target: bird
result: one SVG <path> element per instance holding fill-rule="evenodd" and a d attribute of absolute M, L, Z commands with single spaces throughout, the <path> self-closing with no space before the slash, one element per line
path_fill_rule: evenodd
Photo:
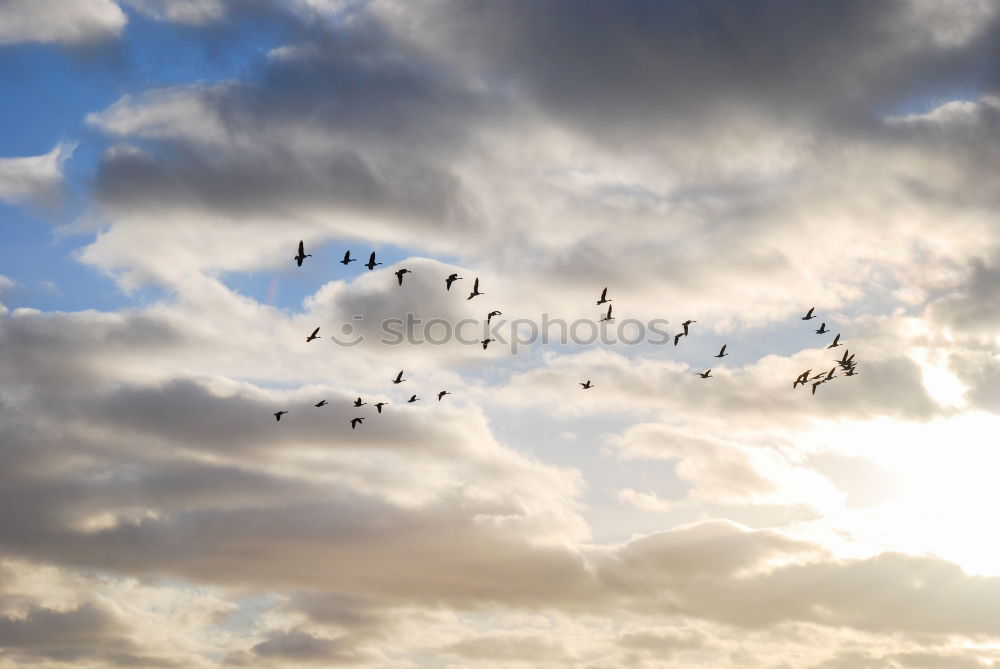
<path fill-rule="evenodd" d="M 729 354 L 725 354 L 726 345 L 723 345 L 719 353 L 715 356 L 714 357 L 720 358 L 724 357 Z"/>
<path fill-rule="evenodd" d="M 479 281 L 478 276 L 474 282 L 474 287 L 467 300 L 470 300 L 476 296 L 486 294 L 479 291 Z"/>
<path fill-rule="evenodd" d="M 350 249 L 345 254 L 343 259 L 339 262 L 342 264 L 347 265 L 351 262 L 354 262 L 358 259 L 354 258 L 350 258 Z"/>
<path fill-rule="evenodd" d="M 402 378 L 404 372 L 405 371 L 401 369 L 396 378 L 392 381 L 394 384 L 398 384 L 405 381 L 406 380 Z"/>
<path fill-rule="evenodd" d="M 306 343 L 310 342 L 315 339 L 322 338 L 317 334 L 321 327 L 317 327 L 306 339 Z"/>
<path fill-rule="evenodd" d="M 793 384 L 793 389 L 800 385 L 800 384 L 804 386 L 808 380 L 808 376 L 811 371 L 811 368 L 799 375 Z"/>
<path fill-rule="evenodd" d="M 826 378 L 822 380 L 825 381 L 829 381 L 835 378 L 834 373 L 836 369 L 836 367 L 830 369 L 830 371 L 826 374 Z"/>
<path fill-rule="evenodd" d="M 486 350 L 489 343 L 497 340 L 489 338 L 488 338 L 481 341 L 482 346 L 484 350 Z"/>
<path fill-rule="evenodd" d="M 593 386 L 590 380 L 588 380 L 584 383 L 579 383 L 582 387 L 582 389 L 591 389 Z"/>
<path fill-rule="evenodd" d="M 845 348 L 845 351 L 841 359 L 834 361 L 842 365 L 846 365 L 852 361 L 854 357 L 854 354 L 850 354 L 848 357 L 849 350 Z"/>
<path fill-rule="evenodd" d="M 443 398 L 444 395 L 451 394 L 449 391 L 443 390 L 439 392 L 437 396 L 439 401 Z"/>
<path fill-rule="evenodd" d="M 301 239 L 298 244 L 298 251 L 297 255 L 293 257 L 297 261 L 297 266 L 301 267 L 304 259 L 307 257 L 311 257 L 311 254 L 304 254 L 304 245 Z"/>
<path fill-rule="evenodd" d="M 811 307 L 807 312 L 805 316 L 800 319 L 803 320 L 810 320 L 814 318 L 813 312 L 815 308 L 816 307 Z"/>
<path fill-rule="evenodd" d="M 371 252 L 369 260 L 365 265 L 369 270 L 373 270 L 377 265 L 383 264 L 380 262 L 375 262 L 376 252 Z"/>
<path fill-rule="evenodd" d="M 321 407 L 326 405 L 327 403 L 325 399 L 323 400 L 313 406 L 317 407 Z"/>
<path fill-rule="evenodd" d="M 678 333 L 674 338 L 674 345 L 676 346 L 678 343 L 679 339 L 687 333 L 681 332 L 683 333 Z"/>
<path fill-rule="evenodd" d="M 353 406 L 356 407 L 360 407 L 366 404 L 367 403 L 363 402 L 361 397 L 359 397 L 354 401 Z"/>
<path fill-rule="evenodd" d="M 352 428 L 353 429 L 351 430 L 356 429 L 357 424 L 362 423 L 364 419 L 363 417 L 357 417 L 350 420 Z"/>
<path fill-rule="evenodd" d="M 503 313 L 497 310 L 495 310 L 488 313 L 487 322 L 489 324 L 493 316 L 503 315 L 501 314 Z"/>
<path fill-rule="evenodd" d="M 406 273 L 413 273 L 409 270 L 404 268 L 395 272 L 396 278 L 397 276 L 398 283 L 401 287 L 403 280 L 403 275 Z"/>
<path fill-rule="evenodd" d="M 609 305 L 607 313 L 604 317 L 600 319 L 600 322 L 609 321 L 614 319 L 611 314 L 612 314 L 612 309 L 613 305 Z"/>
<path fill-rule="evenodd" d="M 281 410 L 281 411 L 276 412 L 272 415 L 274 415 L 276 419 L 276 421 L 280 421 L 282 415 L 288 413 L 288 411 Z"/>
<path fill-rule="evenodd" d="M 612 301 L 606 298 L 607 291 L 607 287 L 605 287 L 602 291 L 600 299 L 595 304 L 599 305 Z"/>
<path fill-rule="evenodd" d="M 815 331 L 816 334 L 824 334 L 829 331 L 825 328 L 825 322 L 822 322 L 820 328 Z"/>
<path fill-rule="evenodd" d="M 859 374 L 856 370 L 856 368 L 852 366 L 852 367 L 848 368 L 844 375 L 845 376 L 851 376 Z"/>
<path fill-rule="evenodd" d="M 702 378 L 710 378 L 710 375 L 711 369 L 709 369 L 702 373 L 695 373 L 697 374 Z"/>
<path fill-rule="evenodd" d="M 451 273 L 446 279 L 446 290 L 450 290 L 451 285 L 454 281 L 462 279 L 463 277 L 458 276 L 457 273 Z"/>
<path fill-rule="evenodd" d="M 686 337 L 689 334 L 688 329 L 690 324 L 697 322 L 698 321 L 692 320 L 688 320 L 682 323 L 683 329 L 683 333 Z"/>
<path fill-rule="evenodd" d="M 388 403 L 386 402 L 379 402 L 374 405 L 376 408 L 378 413 L 381 414 L 382 410 L 382 407 Z"/>
<path fill-rule="evenodd" d="M 838 333 L 835 337 L 835 338 L 832 344 L 831 344 L 826 348 L 833 348 L 839 346 L 839 340 L 840 334 Z"/>
<path fill-rule="evenodd" d="M 413 394 L 407 402 L 409 403 L 413 403 L 419 400 L 419 399 L 416 394 Z"/>

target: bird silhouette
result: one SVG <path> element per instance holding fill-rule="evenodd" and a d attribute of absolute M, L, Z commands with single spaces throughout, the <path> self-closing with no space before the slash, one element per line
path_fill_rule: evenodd
<path fill-rule="evenodd" d="M 276 412 L 272 415 L 274 415 L 276 419 L 276 421 L 280 421 L 282 415 L 286 414 L 289 412 L 283 410 L 281 411 Z"/>
<path fill-rule="evenodd" d="M 343 259 L 339 262 L 342 264 L 347 265 L 351 262 L 354 262 L 358 259 L 354 258 L 350 258 L 350 250 L 348 250 L 345 254 Z"/>
<path fill-rule="evenodd" d="M 452 394 L 448 391 L 443 390 L 439 392 L 437 396 L 439 401 L 443 398 L 444 395 L 450 394 Z"/>
<path fill-rule="evenodd" d="M 486 350 L 489 343 L 497 340 L 489 338 L 487 338 L 481 341 L 482 347 L 485 351 Z"/>
<path fill-rule="evenodd" d="M 840 346 L 839 341 L 840 334 L 838 333 L 835 337 L 835 338 L 832 344 L 831 344 L 826 348 L 833 348 L 839 346 Z"/>
<path fill-rule="evenodd" d="M 318 403 L 313 406 L 317 407 L 321 407 L 326 405 L 327 403 L 326 399 L 322 400 Z"/>
<path fill-rule="evenodd" d="M 369 260 L 365 265 L 369 270 L 373 270 L 377 265 L 383 264 L 380 262 L 375 262 L 376 252 L 371 252 Z"/>
<path fill-rule="evenodd" d="M 497 310 L 495 310 L 488 313 L 487 322 L 489 324 L 493 316 L 503 315 L 501 314 L 503 313 Z"/>
<path fill-rule="evenodd" d="M 609 302 L 612 300 L 606 299 L 607 290 L 608 290 L 606 286 L 602 291 L 600 299 L 596 302 L 597 305 L 601 305 L 607 302 Z"/>
<path fill-rule="evenodd" d="M 315 339 L 322 338 L 317 334 L 321 327 L 317 327 L 306 339 L 306 343 L 310 342 Z"/>
<path fill-rule="evenodd" d="M 675 335 L 674 340 L 674 344 L 675 346 L 679 343 L 678 342 L 681 337 L 686 335 L 686 333 L 682 332 Z"/>
<path fill-rule="evenodd" d="M 830 369 L 825 378 L 823 381 L 829 381 L 836 377 L 834 376 L 834 372 L 835 372 L 837 368 L 835 367 Z"/>
<path fill-rule="evenodd" d="M 853 367 L 848 368 L 845 373 L 844 376 L 853 376 L 858 374 L 855 367 L 851 366 Z"/>
<path fill-rule="evenodd" d="M 450 290 L 451 285 L 457 280 L 461 280 L 463 277 L 458 276 L 457 273 L 451 273 L 446 279 L 446 290 Z"/>
<path fill-rule="evenodd" d="M 360 417 L 356 417 L 356 418 L 351 419 L 350 424 L 351 422 L 352 430 L 356 428 L 357 424 L 359 424 L 363 422 L 364 418 Z"/>
<path fill-rule="evenodd" d="M 721 358 L 726 356 L 729 355 L 725 353 L 726 345 L 723 345 L 719 353 L 715 356 L 713 357 Z"/>
<path fill-rule="evenodd" d="M 470 300 L 475 297 L 481 295 L 486 294 L 479 291 L 479 281 L 478 276 L 474 282 L 474 287 L 467 300 Z"/>
<path fill-rule="evenodd" d="M 366 404 L 367 403 L 363 402 L 361 397 L 359 397 L 354 401 L 353 406 L 358 408 Z"/>
<path fill-rule="evenodd" d="M 591 389 L 593 386 L 590 380 L 588 380 L 584 383 L 579 383 L 582 387 L 582 389 Z"/>
<path fill-rule="evenodd" d="M 805 316 L 800 319 L 803 320 L 810 320 L 814 318 L 813 311 L 814 311 L 815 307 L 811 307 L 807 312 Z"/>
<path fill-rule="evenodd" d="M 811 372 L 811 368 L 799 375 L 793 384 L 793 389 L 800 385 L 800 384 L 804 386 L 808 380 L 809 374 Z"/>
<path fill-rule="evenodd" d="M 683 329 L 683 333 L 686 337 L 689 333 L 689 325 L 696 322 L 698 322 L 694 320 L 688 320 L 682 323 Z"/>
<path fill-rule="evenodd" d="M 396 378 L 392 381 L 394 384 L 398 384 L 405 381 L 406 380 L 402 378 L 404 372 L 405 371 L 401 369 Z"/>
<path fill-rule="evenodd" d="M 395 272 L 396 278 L 397 276 L 398 283 L 401 287 L 403 280 L 403 275 L 406 273 L 413 273 L 409 270 L 404 268 Z"/>
<path fill-rule="evenodd" d="M 303 260 L 307 257 L 311 257 L 311 254 L 304 254 L 304 245 L 301 239 L 298 244 L 298 251 L 297 255 L 293 257 L 297 261 L 297 266 L 301 267 Z"/>
<path fill-rule="evenodd" d="M 824 334 L 829 331 L 825 327 L 825 322 L 822 322 L 820 328 L 815 331 L 816 334 Z"/>
<path fill-rule="evenodd" d="M 709 369 L 702 373 L 696 373 L 698 372 L 694 373 L 698 375 L 702 378 L 710 378 L 710 375 L 711 369 Z"/>
<path fill-rule="evenodd" d="M 613 305 L 609 305 L 608 310 L 606 315 L 600 319 L 600 322 L 609 321 L 614 319 L 612 316 L 612 311 Z"/>
<path fill-rule="evenodd" d="M 419 400 L 419 399 L 416 394 L 413 394 L 407 402 L 409 403 L 413 403 Z"/>
<path fill-rule="evenodd" d="M 388 403 L 386 402 L 379 402 L 374 405 L 376 408 L 378 413 L 381 414 L 382 412 L 382 407 Z"/>
<path fill-rule="evenodd" d="M 845 348 L 845 351 L 841 359 L 834 361 L 842 366 L 846 366 L 851 364 L 855 354 L 851 354 L 848 357 L 849 350 Z"/>

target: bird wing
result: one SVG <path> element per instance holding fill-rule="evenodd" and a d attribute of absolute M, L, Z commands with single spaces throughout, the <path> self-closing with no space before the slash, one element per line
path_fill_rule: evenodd
<path fill-rule="evenodd" d="M 401 370 L 398 374 L 395 380 L 397 381 L 397 382 L 402 380 L 402 377 L 404 370 Z"/>
<path fill-rule="evenodd" d="M 403 275 L 402 271 L 397 271 L 396 274 L 399 286 L 400 284 L 400 287 L 402 283 Z"/>
<path fill-rule="evenodd" d="M 310 337 L 315 337 L 320 329 L 320 327 L 318 327 L 311 333 Z"/>
<path fill-rule="evenodd" d="M 724 353 L 727 345 L 723 345 L 720 351 L 720 356 Z"/>
<path fill-rule="evenodd" d="M 298 243 L 298 254 L 300 255 L 304 255 L 304 244 L 302 240 Z"/>
<path fill-rule="evenodd" d="M 601 300 L 602 300 L 606 299 L 607 287 L 605 287 L 602 291 L 601 296 Z"/>

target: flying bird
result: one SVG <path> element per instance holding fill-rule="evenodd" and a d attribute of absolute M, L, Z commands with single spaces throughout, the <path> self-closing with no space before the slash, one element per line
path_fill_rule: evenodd
<path fill-rule="evenodd" d="M 310 342 L 315 339 L 322 338 L 317 334 L 321 327 L 317 327 L 306 339 L 306 343 Z"/>
<path fill-rule="evenodd" d="M 606 298 L 607 291 L 607 287 L 604 287 L 603 291 L 602 291 L 600 299 L 596 302 L 597 305 L 601 305 L 607 302 L 608 302 L 612 301 Z"/>
<path fill-rule="evenodd" d="M 588 380 L 584 383 L 579 383 L 582 387 L 582 389 L 591 389 L 593 386 L 590 380 Z"/>
<path fill-rule="evenodd" d="M 399 286 L 401 286 L 403 281 L 403 275 L 406 273 L 413 273 L 409 270 L 404 268 L 396 271 L 395 274 L 397 278 Z"/>
<path fill-rule="evenodd" d="M 446 289 L 450 291 L 450 287 L 454 281 L 462 279 L 463 277 L 458 276 L 457 273 L 451 273 L 446 279 Z"/>
<path fill-rule="evenodd" d="M 440 402 L 444 395 L 451 394 L 449 391 L 443 390 L 439 392 L 437 396 Z"/>
<path fill-rule="evenodd" d="M 405 371 L 401 369 L 396 378 L 392 381 L 394 384 L 398 384 L 405 381 L 406 380 L 402 378 L 404 372 Z"/>
<path fill-rule="evenodd" d="M 493 316 L 503 315 L 501 314 L 503 313 L 497 310 L 495 310 L 488 313 L 487 324 L 489 324 Z"/>
<path fill-rule="evenodd" d="M 815 331 L 816 334 L 824 334 L 829 331 L 825 327 L 825 322 L 822 322 L 820 328 Z"/>
<path fill-rule="evenodd" d="M 809 320 L 815 318 L 813 314 L 815 307 L 811 307 L 808 311 L 805 316 L 800 319 L 802 320 Z"/>
<path fill-rule="evenodd" d="M 687 333 L 681 332 L 683 333 L 678 333 L 674 338 L 674 345 L 676 346 L 678 343 L 679 339 Z"/>
<path fill-rule="evenodd" d="M 339 262 L 342 264 L 347 265 L 351 262 L 354 262 L 358 259 L 354 258 L 350 258 L 350 250 L 348 250 L 345 254 L 343 259 Z"/>
<path fill-rule="evenodd" d="M 356 429 L 357 424 L 362 423 L 364 419 L 365 418 L 359 417 L 357 417 L 350 420 L 352 428 L 353 429 L 351 430 Z"/>
<path fill-rule="evenodd" d="M 379 402 L 374 405 L 376 408 L 378 413 L 381 414 L 382 410 L 382 407 L 388 403 L 386 402 Z"/>
<path fill-rule="evenodd" d="M 848 368 L 844 375 L 845 376 L 851 376 L 859 374 L 856 370 L 856 368 L 852 366 L 852 367 Z"/>
<path fill-rule="evenodd" d="M 683 329 L 683 333 L 686 337 L 689 333 L 689 325 L 696 322 L 698 322 L 694 320 L 688 320 L 682 323 Z"/>
<path fill-rule="evenodd" d="M 298 244 L 298 254 L 293 258 L 297 261 L 297 266 L 301 267 L 303 260 L 307 257 L 311 257 L 311 254 L 304 254 L 304 245 L 301 239 Z"/>
<path fill-rule="evenodd" d="M 714 357 L 720 358 L 724 357 L 729 354 L 725 354 L 726 345 L 723 345 L 719 353 L 715 356 Z"/>
<path fill-rule="evenodd" d="M 366 404 L 366 403 L 363 402 L 361 397 L 359 397 L 354 401 L 353 406 L 358 408 Z"/>
<path fill-rule="evenodd" d="M 486 294 L 479 291 L 479 281 L 478 276 L 474 282 L 474 287 L 467 300 L 470 300 L 476 296 Z"/>
<path fill-rule="evenodd" d="M 609 305 L 607 313 L 604 317 L 600 319 L 600 322 L 609 321 L 615 319 L 611 316 L 612 312 L 613 305 Z"/>
<path fill-rule="evenodd" d="M 833 348 L 839 346 L 840 346 L 839 341 L 840 334 L 838 333 L 835 337 L 835 338 L 832 344 L 831 344 L 826 348 Z"/>
<path fill-rule="evenodd" d="M 487 338 L 481 341 L 482 347 L 485 351 L 486 350 L 489 343 L 497 340 L 489 338 Z"/>
<path fill-rule="evenodd" d="M 826 378 L 822 380 L 825 381 L 829 381 L 835 378 L 834 373 L 837 368 L 835 367 L 834 367 L 827 373 Z"/>
<path fill-rule="evenodd" d="M 710 378 L 710 375 L 711 369 L 709 369 L 702 373 L 696 373 L 698 372 L 694 373 L 697 374 L 702 378 Z"/>
<path fill-rule="evenodd" d="M 313 406 L 317 407 L 321 407 L 326 405 L 327 403 L 326 399 L 322 400 L 318 403 Z"/>
<path fill-rule="evenodd" d="M 407 402 L 409 403 L 413 403 L 419 400 L 419 399 L 416 394 L 413 394 Z"/>
<path fill-rule="evenodd" d="M 365 265 L 369 270 L 373 270 L 377 265 L 383 264 L 380 262 L 375 262 L 376 252 L 371 252 L 369 260 Z"/>
<path fill-rule="evenodd" d="M 272 415 L 274 415 L 276 419 L 276 421 L 280 421 L 282 415 L 286 414 L 289 412 L 283 410 L 281 411 L 276 412 Z"/>
<path fill-rule="evenodd" d="M 800 385 L 800 384 L 804 386 L 808 380 L 809 373 L 812 372 L 810 368 L 798 376 L 796 380 L 793 384 L 793 389 Z"/>

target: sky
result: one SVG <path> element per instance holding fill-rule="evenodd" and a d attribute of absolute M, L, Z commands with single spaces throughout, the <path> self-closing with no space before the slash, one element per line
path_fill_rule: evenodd
<path fill-rule="evenodd" d="M 1000 449 L 1000 3 L 973 0 L 0 0 L 0 500 L 0 667 L 298 668 L 961 669 L 1000 667 L 1000 543 L 995 534 Z M 855 355 L 851 377 L 834 362 Z"/>

